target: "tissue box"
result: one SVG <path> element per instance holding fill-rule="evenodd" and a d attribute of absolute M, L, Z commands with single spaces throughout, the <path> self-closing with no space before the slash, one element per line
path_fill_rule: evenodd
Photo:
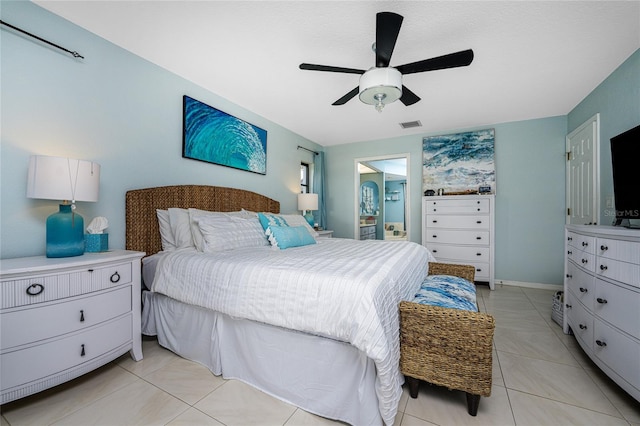
<path fill-rule="evenodd" d="M 100 252 L 108 250 L 108 234 L 105 233 L 101 234 L 85 234 L 85 252 Z"/>

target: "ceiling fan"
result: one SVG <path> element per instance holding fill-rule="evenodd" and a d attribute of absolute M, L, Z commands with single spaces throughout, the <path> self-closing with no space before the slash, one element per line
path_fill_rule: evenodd
<path fill-rule="evenodd" d="M 361 74 L 359 86 L 355 88 L 339 99 L 331 105 L 343 105 L 358 94 L 362 102 L 372 105 L 380 112 L 386 104 L 399 100 L 406 106 L 415 104 L 420 98 L 402 84 L 402 75 L 458 67 L 467 66 L 472 62 L 474 55 L 471 49 L 393 67 L 389 66 L 390 61 L 403 20 L 403 16 L 392 12 L 378 12 L 376 22 L 376 40 L 373 47 L 376 55 L 376 62 L 375 66 L 367 70 L 303 63 L 298 68 L 305 70 L 321 71 L 356 74 Z"/>

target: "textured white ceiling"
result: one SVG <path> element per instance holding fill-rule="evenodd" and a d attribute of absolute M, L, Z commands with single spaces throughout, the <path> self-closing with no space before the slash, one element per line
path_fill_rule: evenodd
<path fill-rule="evenodd" d="M 254 1 L 39 1 L 35 3 L 138 55 L 323 146 L 472 127 L 505 122 L 567 114 L 640 46 L 640 1 Z M 297 67 L 302 62 L 366 69 L 374 65 L 375 13 L 388 10 L 405 16 L 391 62 L 393 66 L 472 48 L 476 57 L 469 67 L 406 75 L 402 83 L 423 99 L 411 107 L 395 101 L 380 113 L 355 98 L 342 107 L 330 104 L 357 86 L 359 75 L 304 71 Z M 398 123 L 420 119 L 423 127 L 403 130 Z"/>

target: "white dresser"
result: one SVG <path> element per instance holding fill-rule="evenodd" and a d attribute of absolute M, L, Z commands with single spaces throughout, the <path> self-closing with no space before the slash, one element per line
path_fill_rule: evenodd
<path fill-rule="evenodd" d="M 5 403 L 43 390 L 75 378 L 109 362 L 129 351 L 134 360 L 142 360 L 140 322 L 141 318 L 140 277 L 142 252 L 118 250 L 101 253 L 87 253 L 82 256 L 56 259 L 42 256 L 0 260 L 0 289 L 0 403 Z"/>
<path fill-rule="evenodd" d="M 494 290 L 494 256 L 495 248 L 494 225 L 495 195 L 467 195 L 423 196 L 422 244 L 427 247 L 440 262 L 470 264 L 476 268 L 476 281 L 489 283 L 490 289 Z"/>
<path fill-rule="evenodd" d="M 640 231 L 608 226 L 567 225 L 565 233 L 565 306 L 563 320 L 564 333 L 573 331 L 579 344 L 585 352 L 607 375 L 640 402 Z"/>

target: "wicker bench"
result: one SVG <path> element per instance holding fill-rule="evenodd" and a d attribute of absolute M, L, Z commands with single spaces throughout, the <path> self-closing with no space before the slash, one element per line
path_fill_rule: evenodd
<path fill-rule="evenodd" d="M 476 416 L 481 396 L 490 396 L 492 383 L 492 351 L 495 322 L 492 316 L 484 313 L 446 308 L 403 301 L 400 305 L 400 346 L 401 352 L 400 367 L 407 381 L 411 398 L 417 397 L 420 380 L 447 388 L 466 392 L 468 411 L 470 415 Z M 452 275 L 461 277 L 473 282 L 475 274 L 474 266 L 437 263 L 433 262 L 429 266 L 429 275 Z"/>

